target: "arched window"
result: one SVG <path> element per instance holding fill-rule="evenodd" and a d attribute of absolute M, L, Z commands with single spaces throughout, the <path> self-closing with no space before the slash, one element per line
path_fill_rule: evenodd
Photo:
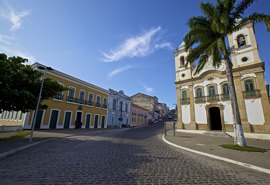
<path fill-rule="evenodd" d="M 201 88 L 197 88 L 196 91 L 196 96 L 197 98 L 201 98 L 203 96 L 202 89 Z"/>
<path fill-rule="evenodd" d="M 247 92 L 254 92 L 254 84 L 253 80 L 246 80 L 245 83 L 245 88 Z"/>
<path fill-rule="evenodd" d="M 113 110 L 116 110 L 116 100 L 114 98 L 113 103 Z"/>
<path fill-rule="evenodd" d="M 180 67 L 184 67 L 185 63 L 184 60 L 184 56 L 181 56 L 180 59 Z"/>
<path fill-rule="evenodd" d="M 244 46 L 246 46 L 246 42 L 245 38 L 243 34 L 241 34 L 237 36 L 237 40 L 238 48 L 240 48 Z"/>
<path fill-rule="evenodd" d="M 215 87 L 214 86 L 210 86 L 208 90 L 209 92 L 209 96 L 215 96 L 216 95 L 215 91 Z"/>
<path fill-rule="evenodd" d="M 185 99 L 187 99 L 187 92 L 188 91 L 184 90 L 182 92 L 182 97 L 183 101 Z"/>

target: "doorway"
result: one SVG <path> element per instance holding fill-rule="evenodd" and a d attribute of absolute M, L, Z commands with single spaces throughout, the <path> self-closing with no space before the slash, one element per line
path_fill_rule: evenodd
<path fill-rule="evenodd" d="M 65 115 L 64 124 L 64 128 L 67 129 L 68 129 L 70 124 L 71 118 L 71 112 L 66 112 Z"/>
<path fill-rule="evenodd" d="M 59 112 L 58 110 L 52 110 L 51 113 L 50 125 L 49 128 L 51 129 L 55 129 L 57 125 L 58 120 L 58 116 Z"/>
<path fill-rule="evenodd" d="M 210 124 L 210 130 L 222 130 L 221 118 L 220 113 L 220 109 L 217 107 L 212 107 L 210 108 L 209 108 Z"/>

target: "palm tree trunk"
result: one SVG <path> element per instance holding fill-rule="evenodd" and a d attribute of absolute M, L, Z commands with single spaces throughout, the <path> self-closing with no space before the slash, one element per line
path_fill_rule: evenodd
<path fill-rule="evenodd" d="M 246 146 L 246 143 L 245 138 L 243 132 L 240 115 L 237 99 L 234 82 L 232 70 L 232 65 L 228 56 L 225 61 L 227 78 L 228 79 L 228 83 L 230 90 L 230 95 L 231 105 L 233 113 L 234 121 L 234 135 L 235 133 L 234 144 L 237 145 L 242 146 Z"/>

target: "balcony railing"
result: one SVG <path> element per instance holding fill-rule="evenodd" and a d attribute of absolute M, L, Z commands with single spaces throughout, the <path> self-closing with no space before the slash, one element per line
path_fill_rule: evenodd
<path fill-rule="evenodd" d="M 190 98 L 184 98 L 186 99 L 181 99 L 181 104 L 184 105 L 190 104 Z"/>
<path fill-rule="evenodd" d="M 56 94 L 58 95 L 54 96 L 54 99 L 61 100 L 63 100 L 63 95 L 61 94 Z"/>
<path fill-rule="evenodd" d="M 216 102 L 220 101 L 219 95 L 214 95 L 210 96 L 207 96 L 207 102 Z"/>
<path fill-rule="evenodd" d="M 80 99 L 79 97 L 78 102 L 80 104 L 84 104 L 84 99 Z"/>
<path fill-rule="evenodd" d="M 103 104 L 102 107 L 103 108 L 107 108 L 107 104 Z"/>
<path fill-rule="evenodd" d="M 261 96 L 260 91 L 261 90 L 255 90 L 253 91 L 244 91 L 243 94 L 244 98 L 248 98 L 246 99 L 251 98 L 259 98 Z"/>
<path fill-rule="evenodd" d="M 96 107 L 100 107 L 101 106 L 100 103 L 96 103 L 95 105 Z"/>
<path fill-rule="evenodd" d="M 220 97 L 221 95 L 221 100 L 224 101 L 230 101 L 230 94 L 221 94 Z"/>
<path fill-rule="evenodd" d="M 202 103 L 206 102 L 205 97 L 206 96 L 201 96 L 203 97 L 195 97 L 195 103 Z"/>
<path fill-rule="evenodd" d="M 68 96 L 67 95 L 66 100 L 70 102 L 74 102 L 74 97 L 72 96 Z"/>
<path fill-rule="evenodd" d="M 86 101 L 85 105 L 86 104 L 90 106 L 93 106 L 93 101 Z"/>

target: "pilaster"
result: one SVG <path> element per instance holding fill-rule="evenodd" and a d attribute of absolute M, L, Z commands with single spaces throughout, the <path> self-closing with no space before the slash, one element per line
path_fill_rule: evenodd
<path fill-rule="evenodd" d="M 177 87 L 176 92 L 177 90 L 177 114 L 178 118 L 177 119 L 177 123 L 176 127 L 182 129 L 183 129 L 182 115 L 182 111 L 181 98 L 181 94 L 180 87 L 181 86 Z"/>
<path fill-rule="evenodd" d="M 188 85 L 189 90 L 190 106 L 190 129 L 196 130 L 197 128 L 195 120 L 195 113 L 194 100 L 193 85 Z"/>

